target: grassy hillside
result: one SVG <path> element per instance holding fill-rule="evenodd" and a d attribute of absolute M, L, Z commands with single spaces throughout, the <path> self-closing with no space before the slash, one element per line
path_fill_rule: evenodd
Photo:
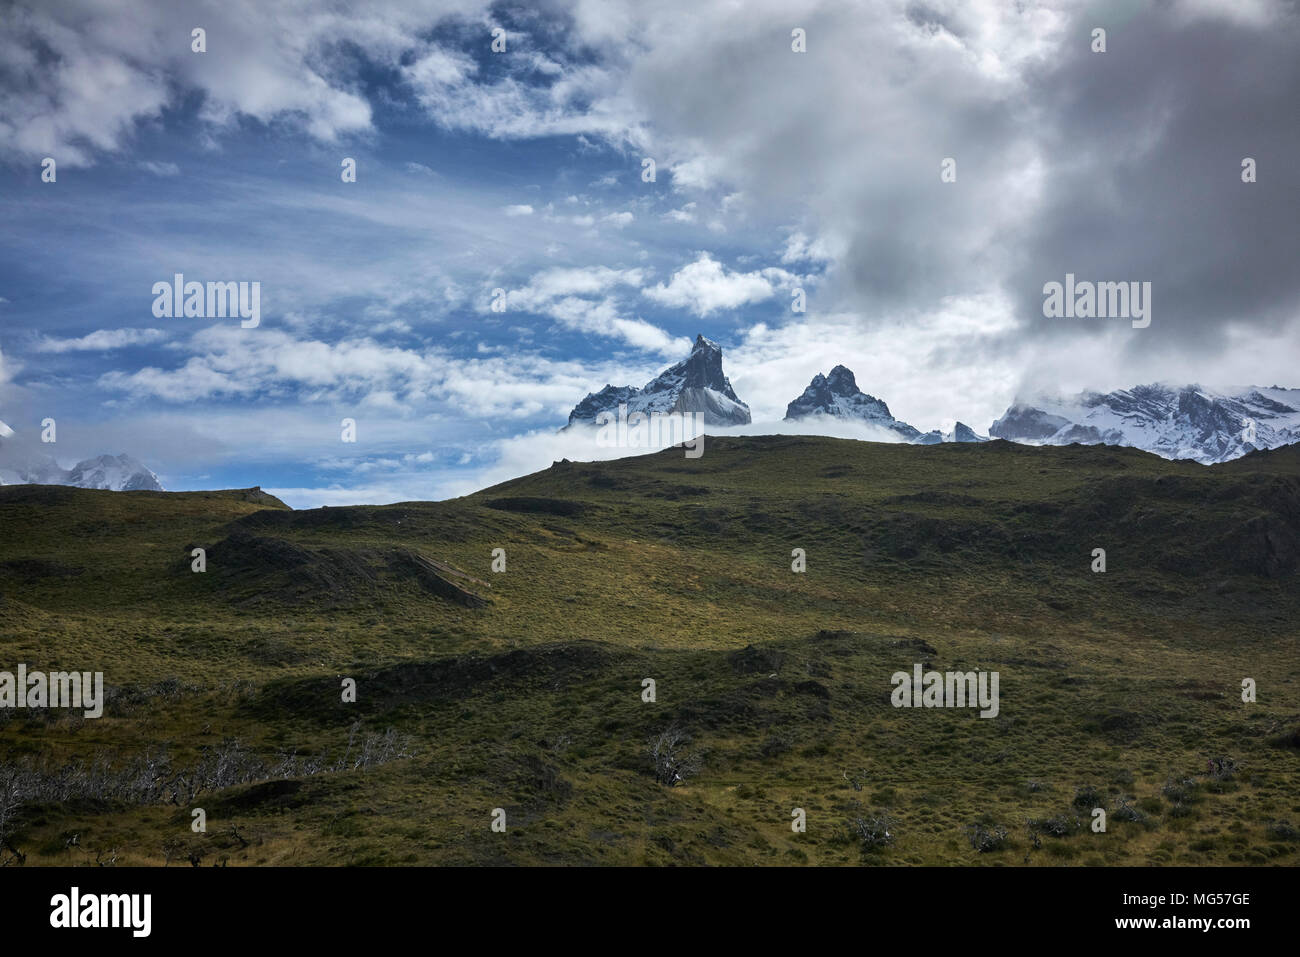
<path fill-rule="evenodd" d="M 709 440 L 699 460 L 674 451 L 604 463 L 568 463 L 450 502 L 292 511 L 259 490 L 198 493 L 112 493 L 48 487 L 0 487 L 0 669 L 103 671 L 112 693 L 101 720 L 60 712 L 0 711 L 0 859 L 29 864 L 668 863 L 707 864 L 1296 864 L 1300 853 L 1300 453 L 1292 447 L 1209 468 L 1112 447 L 1033 448 L 1005 443 L 922 447 L 777 436 Z M 971 709 L 894 709 L 890 676 L 920 663 L 940 671 L 997 670 L 1001 714 L 983 720 Z M 680 738 L 675 757 L 696 771 L 674 787 L 657 780 L 648 742 L 670 729 Z M 1089 831 L 1092 807 L 1107 809 L 1107 832 Z M 807 833 L 791 832 L 792 808 L 806 810 Z M 193 548 L 206 549 L 207 572 L 191 572 Z M 205 835 L 189 828 L 194 807 L 207 812 Z M 1258 683 L 1258 702 L 1240 700 L 1245 677 Z M 356 703 L 341 701 L 343 678 L 357 681 Z M 642 679 L 655 679 L 657 701 L 642 702 Z M 506 833 L 490 829 L 494 808 L 506 810 Z M 806 552 L 806 573 L 790 570 L 794 548 Z M 1106 572 L 1091 571 L 1095 548 L 1106 550 Z M 506 571 L 492 571 L 493 549 L 505 549 Z"/>

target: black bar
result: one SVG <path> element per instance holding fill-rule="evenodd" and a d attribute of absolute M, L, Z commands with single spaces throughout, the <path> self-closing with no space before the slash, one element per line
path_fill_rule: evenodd
<path fill-rule="evenodd" d="M 396 933 L 451 945 L 448 931 L 458 927 L 483 940 L 518 935 L 538 946 L 559 941 L 637 939 L 663 933 L 757 939 L 844 932 L 865 944 L 903 939 L 942 946 L 1023 942 L 1027 945 L 1107 939 L 1161 942 L 1203 938 L 1230 948 L 1258 933 L 1286 935 L 1294 920 L 1294 873 L 1286 869 L 1037 868 L 763 869 L 457 869 L 411 868 L 313 869 L 167 868 L 163 869 L 13 868 L 0 871 L 0 887 L 10 936 L 115 940 L 136 944 L 248 944 L 258 939 L 335 947 L 348 940 L 370 941 Z M 52 898 L 77 887 L 80 895 L 150 894 L 149 937 L 136 939 L 129 928 L 52 928 Z M 1180 927 L 1178 920 L 1237 921 L 1244 918 L 1248 926 Z M 1154 920 L 1155 927 L 1118 926 L 1125 920 Z"/>

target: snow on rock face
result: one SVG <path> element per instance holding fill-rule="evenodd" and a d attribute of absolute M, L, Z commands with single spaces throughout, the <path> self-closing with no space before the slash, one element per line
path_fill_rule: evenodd
<path fill-rule="evenodd" d="M 858 420 L 890 428 L 909 440 L 917 438 L 920 434 L 915 428 L 894 418 L 885 402 L 861 391 L 858 387 L 853 373 L 842 365 L 836 365 L 826 377 L 818 373 L 800 396 L 788 404 L 785 421 L 796 421 L 809 418 L 828 417 Z"/>
<path fill-rule="evenodd" d="M 751 422 L 750 409 L 737 396 L 722 369 L 722 350 L 717 344 L 699 335 L 689 356 L 663 372 L 642 388 L 606 385 L 600 392 L 589 394 L 570 413 L 568 424 L 597 424 L 597 417 L 604 411 L 616 416 L 620 405 L 627 405 L 627 413 L 699 413 L 705 425 L 743 425 Z"/>
<path fill-rule="evenodd" d="M 27 484 L 63 485 L 76 487 L 119 491 L 136 490 L 164 491 L 155 473 L 135 459 L 126 455 L 104 455 L 78 463 L 71 470 L 62 468 L 55 459 L 46 454 L 19 448 L 12 442 L 0 443 L 0 485 Z"/>
<path fill-rule="evenodd" d="M 987 437 L 981 436 L 968 426 L 958 420 L 951 432 L 946 433 L 939 430 L 933 430 L 917 437 L 912 440 L 912 444 L 929 445 L 947 443 L 977 443 L 990 441 Z"/>
<path fill-rule="evenodd" d="M 588 394 L 571 412 L 569 418 L 570 426 L 577 421 L 594 423 L 598 414 L 605 410 L 616 410 L 620 404 L 629 403 L 640 391 L 636 387 L 630 386 L 617 387 L 607 384 L 600 392 Z"/>
<path fill-rule="evenodd" d="M 69 473 L 66 484 L 83 488 L 104 489 L 117 491 L 140 490 L 163 491 L 155 473 L 133 458 L 123 454 L 116 456 L 104 455 L 78 463 Z"/>
<path fill-rule="evenodd" d="M 1072 423 L 1063 417 L 1049 414 L 1039 409 L 1017 403 L 1012 405 L 1002 417 L 996 421 L 990 429 L 990 435 L 1020 441 L 1046 439 Z"/>
<path fill-rule="evenodd" d="M 1085 392 L 1073 397 L 1046 397 L 1014 404 L 990 428 L 991 436 L 1033 444 L 1063 445 L 1073 443 L 1131 446 L 1172 459 L 1191 459 L 1206 464 L 1227 461 L 1255 450 L 1274 448 L 1300 441 L 1300 389 L 1250 387 L 1233 393 L 1219 393 L 1193 385 L 1178 388 L 1155 384 L 1107 393 Z"/>

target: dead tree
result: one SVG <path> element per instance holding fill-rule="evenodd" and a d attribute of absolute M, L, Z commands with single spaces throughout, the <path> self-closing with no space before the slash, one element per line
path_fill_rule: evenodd
<path fill-rule="evenodd" d="M 24 790 L 21 770 L 13 766 L 7 765 L 0 768 L 0 850 L 8 850 L 12 855 L 12 859 L 0 859 L 0 865 L 7 864 L 11 860 L 21 864 L 25 861 L 25 855 L 12 842 L 17 826 L 18 813 L 23 802 Z"/>
<path fill-rule="evenodd" d="M 702 763 L 699 753 L 685 749 L 691 740 L 689 734 L 677 726 L 673 725 L 656 735 L 652 735 L 648 743 L 648 751 L 656 778 L 660 783 L 671 787 L 684 782 L 698 771 Z"/>

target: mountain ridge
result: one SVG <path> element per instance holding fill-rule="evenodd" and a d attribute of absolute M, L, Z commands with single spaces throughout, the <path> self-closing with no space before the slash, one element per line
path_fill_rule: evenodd
<path fill-rule="evenodd" d="M 817 373 L 802 393 L 789 402 L 782 422 L 853 421 L 890 430 L 906 442 L 925 445 L 948 443 L 983 443 L 995 438 L 1031 445 L 1067 445 L 1072 443 L 1135 447 L 1172 460 L 1190 460 L 1205 464 L 1228 461 L 1250 453 L 1300 442 L 1300 389 L 1252 386 L 1223 392 L 1193 384 L 1183 386 L 1155 383 L 1104 393 L 1086 390 L 1073 396 L 1017 397 L 984 436 L 957 420 L 950 431 L 935 429 L 925 432 L 893 416 L 885 400 L 861 390 L 851 369 L 837 363 L 828 374 Z M 590 393 L 571 411 L 566 429 L 576 424 L 598 424 L 602 417 L 634 413 L 699 414 L 705 426 L 751 425 L 749 407 L 739 399 L 722 369 L 722 349 L 700 333 L 689 356 L 641 387 L 606 385 L 599 393 Z"/>
<path fill-rule="evenodd" d="M 853 372 L 843 365 L 835 365 L 828 375 L 817 374 L 799 397 L 789 403 L 784 420 L 790 422 L 824 419 L 859 421 L 893 430 L 909 443 L 927 445 L 951 442 L 983 442 L 989 441 L 959 420 L 948 433 L 937 429 L 924 433 L 907 423 L 897 419 L 891 414 L 885 401 L 862 391 L 858 386 Z"/>
<path fill-rule="evenodd" d="M 237 493 L 133 493 L 27 486 L 0 489 L 0 655 L 47 671 L 84 660 L 105 673 L 107 720 L 70 735 L 30 711 L 0 722 L 0 746 L 22 770 L 24 810 L 8 837 L 32 865 L 69 865 L 68 834 L 82 834 L 87 864 L 106 845 L 124 866 L 175 866 L 176 853 L 232 865 L 440 864 L 1018 864 L 1063 865 L 1101 855 L 1112 865 L 1170 863 L 1169 843 L 1230 818 L 1242 826 L 1197 850 L 1198 862 L 1294 865 L 1300 849 L 1275 839 L 1279 795 L 1296 793 L 1295 722 L 1284 698 L 1257 722 L 1226 705 L 1251 673 L 1284 690 L 1300 679 L 1294 623 L 1300 603 L 1300 449 L 1290 447 L 1207 468 L 1131 448 L 1037 447 L 1004 441 L 924 447 L 819 436 L 716 434 L 698 460 L 673 451 L 553 466 L 458 499 L 287 511 Z M 940 671 L 999 670 L 1005 708 L 999 722 L 890 707 L 890 674 L 929 661 Z M 807 839 L 774 819 L 772 780 L 801 802 L 818 799 L 825 834 L 854 833 L 856 790 L 869 777 L 893 787 L 894 844 L 864 850 L 858 840 Z M 1098 844 L 1084 828 L 1036 844 L 1022 822 L 1071 813 L 1074 789 L 1115 779 L 1146 820 L 1113 819 L 1117 839 Z M 177 845 L 174 791 L 155 786 L 185 773 L 224 824 Z M 651 744 L 675 728 L 699 760 L 685 787 L 660 777 Z M 1205 769 L 1220 754 L 1268 775 L 1267 787 L 1224 789 Z M 985 853 L 966 841 L 971 821 L 1004 825 L 1012 845 Z M 422 574 L 431 567 L 476 577 L 481 604 Z M 504 841 L 487 826 L 487 810 L 502 806 L 525 840 Z M 976 769 L 935 785 L 934 763 Z M 660 701 L 646 705 L 636 682 L 654 675 Z M 357 676 L 357 700 L 339 695 L 340 677 Z M 162 753 L 170 776 L 139 774 Z M 208 548 L 206 573 L 193 572 L 193 548 Z M 1054 729 L 1051 764 L 1043 765 L 1043 728 Z M 433 819 L 452 838 L 419 841 Z M 1177 803 L 1167 792 L 1170 778 L 1196 799 Z M 1016 786 L 1049 769 L 1047 790 Z M 130 785 L 103 801 L 102 779 Z M 1134 699 L 1134 675 L 1158 675 Z M 108 754 L 105 777 L 81 773 Z M 494 548 L 508 551 L 509 566 L 493 569 Z M 1104 574 L 1093 567 L 1097 547 L 1109 552 Z M 159 721 L 176 728 L 160 753 Z M 806 551 L 806 568 L 790 565 L 794 547 Z M 862 771 L 863 742 L 880 744 Z"/>
<path fill-rule="evenodd" d="M 599 393 L 589 393 L 570 413 L 566 429 L 578 424 L 597 425 L 603 415 L 615 416 L 624 406 L 627 414 L 700 414 L 705 425 L 743 425 L 752 422 L 749 407 L 739 398 L 722 370 L 722 351 L 719 345 L 699 334 L 687 358 L 666 369 L 643 387 L 606 385 Z"/>
<path fill-rule="evenodd" d="M 1233 460 L 1254 451 L 1276 448 L 1300 442 L 1300 389 L 1251 386 L 1232 392 L 1221 392 L 1193 384 L 1183 386 L 1155 383 L 1105 393 L 1085 391 L 1069 397 L 1042 395 L 1029 399 L 1017 399 L 990 427 L 990 436 L 1031 444 L 1063 445 L 1073 443 L 1138 447 L 1170 459 L 1190 459 L 1207 465 Z"/>
<path fill-rule="evenodd" d="M 165 491 L 156 474 L 137 459 L 124 453 L 116 455 L 103 454 L 79 461 L 71 468 L 64 468 L 51 456 L 46 453 L 26 448 L 12 441 L 15 431 L 0 421 L 0 437 L 11 441 L 0 441 L 0 486 L 25 484 L 48 485 L 63 485 L 72 487 L 118 491 L 146 490 L 151 491 Z"/>

